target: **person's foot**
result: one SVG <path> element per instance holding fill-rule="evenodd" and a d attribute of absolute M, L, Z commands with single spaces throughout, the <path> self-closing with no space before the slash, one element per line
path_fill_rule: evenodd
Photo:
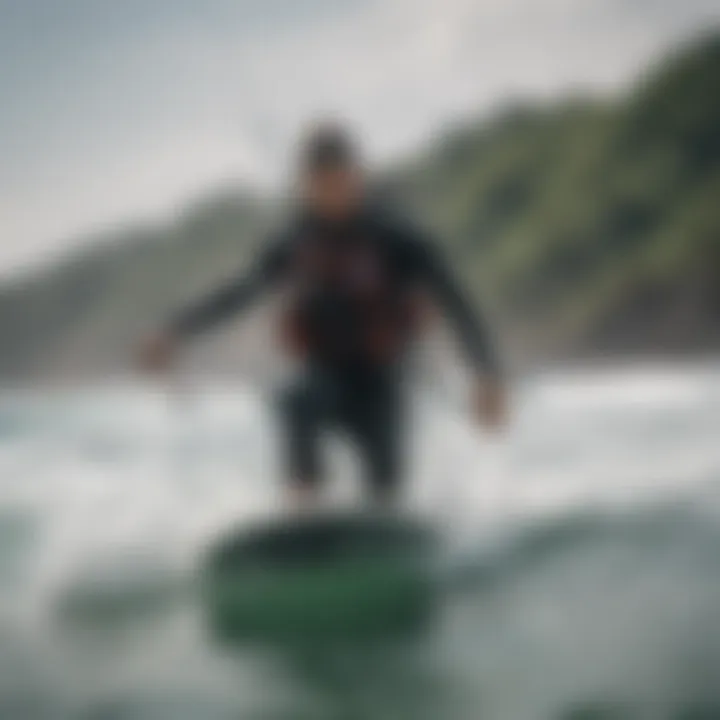
<path fill-rule="evenodd" d="M 373 513 L 386 514 L 394 513 L 398 505 L 398 495 L 394 488 L 390 489 L 375 489 L 370 496 L 368 507 Z"/>
<path fill-rule="evenodd" d="M 318 494 L 314 486 L 308 483 L 297 483 L 292 485 L 288 488 L 286 496 L 288 500 L 287 507 L 290 512 L 295 514 L 306 513 L 315 509 L 318 504 Z"/>

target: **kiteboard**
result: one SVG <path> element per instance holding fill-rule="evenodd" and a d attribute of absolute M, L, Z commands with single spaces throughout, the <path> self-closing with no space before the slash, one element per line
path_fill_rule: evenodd
<path fill-rule="evenodd" d="M 206 611 L 214 633 L 225 639 L 246 638 L 315 637 L 328 634 L 362 636 L 410 631 L 423 626 L 431 616 L 435 606 L 434 569 L 439 541 L 433 529 L 418 519 L 360 513 L 287 517 L 249 528 L 234 530 L 219 539 L 211 548 L 204 564 L 202 586 Z"/>

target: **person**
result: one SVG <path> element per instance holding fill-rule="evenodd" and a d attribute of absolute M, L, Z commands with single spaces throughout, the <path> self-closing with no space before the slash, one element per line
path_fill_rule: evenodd
<path fill-rule="evenodd" d="M 174 316 L 164 329 L 144 342 L 141 358 L 147 370 L 167 369 L 183 343 L 245 309 L 266 290 L 282 287 L 286 303 L 280 325 L 286 348 L 298 359 L 296 377 L 280 394 L 279 407 L 289 489 L 293 502 L 301 506 L 314 502 L 324 479 L 320 443 L 325 430 L 343 430 L 358 448 L 370 497 L 381 504 L 397 497 L 402 475 L 406 400 L 403 379 L 408 370 L 407 356 L 426 324 L 429 305 L 446 315 L 456 330 L 475 378 L 473 405 L 478 418 L 492 429 L 501 426 L 505 416 L 505 397 L 497 360 L 485 326 L 455 282 L 436 246 L 409 223 L 392 216 L 369 199 L 359 152 L 353 137 L 339 124 L 320 124 L 302 142 L 299 159 L 299 202 L 284 230 L 273 238 L 246 273 Z"/>

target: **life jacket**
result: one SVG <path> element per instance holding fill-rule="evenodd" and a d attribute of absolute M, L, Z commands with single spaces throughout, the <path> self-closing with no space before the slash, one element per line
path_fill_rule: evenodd
<path fill-rule="evenodd" d="M 393 265 L 392 247 L 381 237 L 368 236 L 361 229 L 340 234 L 309 232 L 300 237 L 294 245 L 288 273 L 288 292 L 282 326 L 282 338 L 285 349 L 294 357 L 314 359 L 330 363 L 359 363 L 386 364 L 399 359 L 420 330 L 426 316 L 427 305 L 419 288 L 413 286 Z"/>

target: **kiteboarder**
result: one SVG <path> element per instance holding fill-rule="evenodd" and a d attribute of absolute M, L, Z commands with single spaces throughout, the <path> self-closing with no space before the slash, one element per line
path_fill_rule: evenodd
<path fill-rule="evenodd" d="M 297 360 L 298 372 L 278 401 L 287 478 L 294 504 L 312 504 L 324 479 L 321 443 L 326 430 L 343 431 L 355 444 L 362 460 L 367 489 L 373 499 L 384 503 L 396 497 L 402 476 L 406 419 L 405 377 L 412 345 L 426 329 L 429 307 L 444 315 L 456 331 L 475 379 L 471 404 L 479 421 L 494 429 L 502 425 L 507 410 L 499 363 L 485 325 L 451 274 L 437 246 L 419 230 L 370 201 L 362 159 L 353 135 L 337 123 L 324 123 L 313 128 L 301 143 L 298 161 L 298 195 L 296 207 L 285 227 L 270 239 L 249 270 L 172 317 L 164 328 L 143 343 L 141 358 L 146 369 L 167 369 L 183 344 L 250 306 L 258 297 L 271 288 L 282 288 L 285 301 L 280 326 L 285 347 Z"/>

